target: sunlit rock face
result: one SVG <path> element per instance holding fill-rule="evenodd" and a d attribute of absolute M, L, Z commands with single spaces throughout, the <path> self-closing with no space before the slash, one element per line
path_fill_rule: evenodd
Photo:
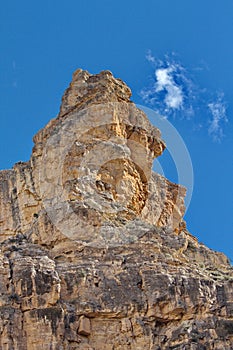
<path fill-rule="evenodd" d="M 214 252 L 198 242 L 187 230 L 183 218 L 185 189 L 152 171 L 153 160 L 162 154 L 165 146 L 158 129 L 150 123 L 146 115 L 130 101 L 131 92 L 124 82 L 113 77 L 108 70 L 95 75 L 79 69 L 74 73 L 72 82 L 64 94 L 59 115 L 35 135 L 31 160 L 26 163 L 17 163 L 13 169 L 0 172 L 0 238 L 1 242 L 0 261 L 0 349 L 48 349 L 131 350 L 148 349 L 233 349 L 233 275 L 232 268 L 223 254 Z"/>

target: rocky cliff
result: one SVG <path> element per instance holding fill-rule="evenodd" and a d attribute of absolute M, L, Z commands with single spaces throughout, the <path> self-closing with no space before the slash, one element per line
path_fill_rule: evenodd
<path fill-rule="evenodd" d="M 0 172 L 0 275 L 0 350 L 58 350 L 67 349 L 103 350 L 216 349 L 233 350 L 233 271 L 225 255 L 210 250 L 189 233 L 183 220 L 185 189 L 152 172 L 152 161 L 164 152 L 165 144 L 157 128 L 151 125 L 145 114 L 130 101 L 131 91 L 120 79 L 115 79 L 108 70 L 94 76 L 85 71 L 79 70 L 74 73 L 72 82 L 63 97 L 59 115 L 34 137 L 34 148 L 29 162 L 16 164 L 13 169 Z"/>

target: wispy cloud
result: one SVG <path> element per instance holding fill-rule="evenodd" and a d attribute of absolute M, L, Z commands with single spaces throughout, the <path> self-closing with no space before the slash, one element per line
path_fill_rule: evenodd
<path fill-rule="evenodd" d="M 153 68 L 153 74 L 150 85 L 142 90 L 140 94 L 145 103 L 152 106 L 155 110 L 166 118 L 175 117 L 191 120 L 195 118 L 194 130 L 200 129 L 197 125 L 201 125 L 201 129 L 206 128 L 211 138 L 215 141 L 220 141 L 224 135 L 224 125 L 227 121 L 226 104 L 224 100 L 224 94 L 218 94 L 216 98 L 209 99 L 211 94 L 205 87 L 199 87 L 192 77 L 190 70 L 188 70 L 183 66 L 174 53 L 170 55 L 165 55 L 163 59 L 157 59 L 152 55 L 151 51 L 148 51 L 146 58 Z M 198 120 L 199 115 L 207 115 L 211 112 L 211 120 Z M 196 68 L 191 70 L 195 72 Z M 208 103 L 204 101 L 212 101 Z"/>
<path fill-rule="evenodd" d="M 150 50 L 149 50 L 146 55 L 146 60 L 147 58 L 148 62 L 150 62 L 154 64 L 156 63 L 155 57 L 153 56 Z"/>
<path fill-rule="evenodd" d="M 208 105 L 209 110 L 212 116 L 212 117 L 209 123 L 208 134 L 212 137 L 214 141 L 220 142 L 223 136 L 224 136 L 223 129 L 224 124 L 228 122 L 228 119 L 226 113 L 226 104 L 224 100 L 224 94 L 222 93 L 218 95 L 217 100 L 213 101 L 210 103 Z"/>
<path fill-rule="evenodd" d="M 188 73 L 179 61 L 175 59 L 175 55 L 165 56 L 164 60 L 156 60 L 149 50 L 145 58 L 151 63 L 154 68 L 154 74 L 152 84 L 148 87 L 142 90 L 140 94 L 144 101 L 152 106 L 161 114 L 167 117 L 180 111 L 184 112 L 183 116 L 189 117 L 192 112 L 192 107 L 190 103 L 194 97 L 193 91 L 194 87 L 192 80 L 188 77 Z"/>
<path fill-rule="evenodd" d="M 165 103 L 168 109 L 172 108 L 176 109 L 180 109 L 182 108 L 183 100 L 183 92 L 181 87 L 176 84 L 173 78 L 173 76 L 175 68 L 174 67 L 170 67 L 168 68 L 163 68 L 157 69 L 155 73 L 156 77 L 156 82 L 155 86 L 156 88 L 156 92 L 158 92 L 165 91 L 166 93 L 165 99 Z"/>

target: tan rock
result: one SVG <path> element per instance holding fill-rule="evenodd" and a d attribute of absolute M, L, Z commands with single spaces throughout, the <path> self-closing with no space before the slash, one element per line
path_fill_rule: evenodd
<path fill-rule="evenodd" d="M 158 129 L 151 125 L 145 114 L 130 101 L 131 91 L 120 79 L 115 79 L 108 70 L 95 75 L 79 70 L 74 73 L 72 82 L 63 97 L 59 115 L 36 134 L 31 159 L 25 163 L 17 163 L 12 170 L 0 171 L 0 349 L 29 350 L 69 350 L 73 349 L 92 350 L 119 350 L 218 349 L 231 350 L 233 345 L 233 274 L 232 267 L 224 255 L 213 251 L 201 244 L 188 232 L 183 218 L 185 189 L 152 171 L 153 160 L 162 154 L 165 146 Z"/>
<path fill-rule="evenodd" d="M 90 319 L 84 316 L 81 316 L 79 320 L 78 334 L 86 336 L 89 336 L 91 333 L 91 324 Z"/>

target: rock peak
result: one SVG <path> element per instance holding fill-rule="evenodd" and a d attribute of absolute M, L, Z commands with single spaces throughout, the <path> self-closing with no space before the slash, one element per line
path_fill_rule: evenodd
<path fill-rule="evenodd" d="M 225 256 L 207 248 L 189 233 L 183 220 L 185 189 L 152 171 L 153 159 L 161 155 L 165 147 L 159 130 L 151 124 L 146 115 L 130 101 L 131 91 L 120 79 L 115 79 L 108 70 L 95 75 L 82 70 L 77 70 L 69 87 L 63 96 L 60 114 L 34 137 L 35 144 L 30 161 L 16 164 L 12 170 L 0 172 L 0 349 L 29 350 L 75 350 L 139 350 L 143 349 L 166 350 L 170 349 L 233 350 L 233 270 Z"/>
<path fill-rule="evenodd" d="M 77 69 L 73 74 L 72 80 L 69 87 L 65 92 L 62 99 L 62 103 L 60 109 L 60 116 L 64 115 L 75 109 L 82 108 L 84 104 L 85 106 L 89 105 L 93 103 L 119 102 L 121 101 L 130 102 L 131 92 L 130 88 L 120 79 L 115 79 L 110 71 L 106 70 L 94 75 L 89 73 L 89 72 L 81 69 Z"/>

